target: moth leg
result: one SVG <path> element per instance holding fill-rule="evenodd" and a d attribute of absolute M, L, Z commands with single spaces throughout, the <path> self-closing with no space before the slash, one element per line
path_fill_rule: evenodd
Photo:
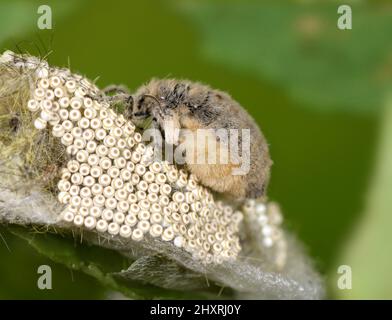
<path fill-rule="evenodd" d="M 112 95 L 125 94 L 129 94 L 129 92 L 128 88 L 124 85 L 115 85 L 113 84 L 106 87 L 102 90 L 105 95 Z"/>
<path fill-rule="evenodd" d="M 127 87 L 123 85 L 109 85 L 101 90 L 97 95 L 98 96 L 86 95 L 91 98 L 93 98 L 91 99 L 97 98 L 101 101 L 107 101 L 111 104 L 120 103 L 124 103 L 129 97 L 130 96 L 129 91 Z"/>
<path fill-rule="evenodd" d="M 132 113 L 133 105 L 133 97 L 129 93 L 119 92 L 117 94 L 111 95 L 106 96 L 106 99 L 112 106 L 119 105 L 123 106 L 122 110 L 124 111 L 124 115 L 127 117 L 131 117 Z"/>

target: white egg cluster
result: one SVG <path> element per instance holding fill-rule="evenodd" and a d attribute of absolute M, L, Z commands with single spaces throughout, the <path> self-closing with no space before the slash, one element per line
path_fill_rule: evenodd
<path fill-rule="evenodd" d="M 247 200 L 243 207 L 243 211 L 245 214 L 249 225 L 257 236 L 257 241 L 262 244 L 266 248 L 275 248 L 275 256 L 276 264 L 281 267 L 285 266 L 287 246 L 284 234 L 281 226 L 283 219 L 279 206 L 275 202 L 266 203 L 268 204 L 255 200 Z"/>
<path fill-rule="evenodd" d="M 263 239 L 262 242 L 263 246 L 268 248 L 273 246 L 276 241 L 282 237 L 280 226 L 283 220 L 283 219 L 278 207 L 276 207 L 274 203 L 267 204 L 253 200 L 248 200 L 243 207 L 243 211 L 247 213 L 248 217 L 251 221 L 253 226 L 257 226 Z"/>
<path fill-rule="evenodd" d="M 58 200 L 66 206 L 61 216 L 63 221 L 92 230 L 139 241 L 146 237 L 159 238 L 163 241 L 171 241 L 205 263 L 220 263 L 226 260 L 236 258 L 241 248 L 238 235 L 239 226 L 243 216 L 241 212 L 214 200 L 212 194 L 198 183 L 196 178 L 164 161 L 153 161 L 154 149 L 143 144 L 141 134 L 135 131 L 134 124 L 112 110 L 108 102 L 96 97 L 100 90 L 88 80 L 65 69 L 49 68 L 47 64 L 41 62 L 35 69 L 36 86 L 26 107 L 37 116 L 34 121 L 34 126 L 40 130 L 47 129 L 65 145 L 70 158 L 62 173 L 61 179 L 58 183 Z M 28 59 L 24 63 L 30 63 Z"/>

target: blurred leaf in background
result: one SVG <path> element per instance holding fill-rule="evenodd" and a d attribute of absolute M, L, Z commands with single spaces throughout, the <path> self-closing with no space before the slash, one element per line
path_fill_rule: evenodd
<path fill-rule="evenodd" d="M 50 50 L 50 41 L 48 36 L 45 43 L 43 43 L 39 35 L 40 31 L 37 26 L 37 20 L 40 15 L 37 12 L 39 6 L 43 3 L 37 0 L 14 0 L 12 1 L 4 1 L 0 2 L 0 44 L 7 40 L 11 39 L 10 49 L 15 51 L 20 50 L 24 52 L 28 52 L 32 50 L 35 54 L 44 56 L 49 53 L 44 50 Z M 44 3 L 52 8 L 52 18 L 54 22 L 54 29 L 57 25 L 57 22 L 74 12 L 78 9 L 78 1 L 74 0 L 62 1 L 49 0 Z M 16 40 L 19 37 L 23 37 L 23 35 L 31 32 L 36 36 L 34 37 L 24 38 Z M 47 29 L 47 33 L 53 34 L 54 33 Z"/>
<path fill-rule="evenodd" d="M 4 1 L 0 3 L 0 42 L 4 41 L 11 37 L 17 36 L 27 31 L 30 26 L 35 22 L 34 17 L 31 13 L 36 9 L 33 4 L 26 1 L 4 2 Z"/>
<path fill-rule="evenodd" d="M 337 9 L 341 2 L 337 1 L 322 2 L 318 1 L 306 2 L 298 1 L 203 1 L 186 0 L 178 2 L 186 15 L 193 23 L 200 34 L 202 53 L 211 60 L 242 72 L 248 72 L 258 77 L 272 81 L 288 91 L 294 97 L 310 108 L 319 108 L 326 111 L 345 110 L 355 112 L 376 111 L 382 104 L 383 98 L 392 83 L 392 43 L 390 39 L 392 31 L 392 6 L 385 4 L 373 4 L 369 1 L 360 1 L 352 4 L 354 25 L 352 30 L 344 31 L 337 28 Z"/>
<path fill-rule="evenodd" d="M 330 283 L 331 289 L 335 292 L 337 297 L 347 299 L 392 299 L 392 278 L 391 274 L 392 266 L 392 249 L 391 251 L 392 237 L 391 229 L 392 223 L 392 199 L 391 195 L 392 185 L 392 149 L 391 145 L 392 137 L 392 95 L 389 95 L 385 100 L 380 138 L 374 176 L 369 187 L 369 193 L 367 199 L 367 203 L 364 214 L 360 222 L 356 227 L 355 231 L 349 242 L 345 245 L 342 253 L 336 261 L 337 265 L 346 265 L 351 267 L 352 273 L 352 290 L 340 290 L 336 285 L 338 278 L 343 274 L 335 274 L 330 277 L 335 280 Z"/>

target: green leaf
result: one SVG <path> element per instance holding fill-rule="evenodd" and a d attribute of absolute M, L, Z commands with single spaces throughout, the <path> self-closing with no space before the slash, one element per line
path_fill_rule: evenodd
<path fill-rule="evenodd" d="M 58 20 L 69 14 L 77 9 L 79 5 L 79 2 L 75 0 L 61 1 L 48 0 L 43 3 L 37 0 L 16 0 L 12 1 L 4 1 L 0 3 L 0 45 L 8 39 L 13 45 L 7 49 L 14 50 L 30 51 L 33 50 L 35 54 L 46 54 L 49 52 L 35 52 L 39 47 L 39 51 L 50 49 L 43 47 L 51 47 L 49 41 L 43 40 L 47 33 L 53 34 L 55 30 Z M 37 21 L 40 16 L 37 12 L 39 6 L 44 5 L 49 5 L 52 11 L 53 30 L 40 30 L 37 25 Z M 26 33 L 31 32 L 37 36 L 25 38 Z M 42 41 L 48 42 L 44 45 Z"/>
<path fill-rule="evenodd" d="M 337 9 L 341 3 L 332 1 L 325 2 L 265 1 L 178 1 L 177 6 L 195 27 L 201 40 L 201 52 L 207 58 L 240 72 L 247 72 L 263 80 L 267 79 L 283 88 L 292 96 L 306 106 L 320 110 L 333 111 L 372 112 L 380 106 L 387 90 L 392 82 L 392 43 L 390 39 L 392 32 L 391 7 L 381 3 L 375 4 L 370 1 L 351 4 L 353 15 L 353 30 L 338 30 L 337 25 L 338 16 Z"/>
<path fill-rule="evenodd" d="M 42 255 L 46 256 L 55 262 L 63 264 L 71 269 L 81 271 L 94 278 L 103 286 L 109 290 L 117 291 L 132 299 L 205 299 L 220 298 L 219 294 L 220 288 L 211 284 L 210 286 L 201 286 L 199 276 L 165 259 L 157 257 L 142 257 L 134 262 L 112 250 L 88 244 L 80 239 L 74 238 L 64 234 L 56 234 L 45 231 L 39 231 L 17 226 L 8 227 L 12 233 L 25 240 Z M 168 277 L 183 277 L 182 282 L 188 285 L 184 290 L 172 287 L 162 287 L 164 273 Z M 170 274 L 173 270 L 181 273 Z M 158 265 L 162 272 L 157 273 Z M 185 291 L 191 287 L 192 291 Z"/>
<path fill-rule="evenodd" d="M 392 299 L 392 278 L 389 273 L 392 269 L 392 256 L 390 246 L 392 242 L 392 235 L 391 231 L 392 221 L 392 199 L 391 195 L 392 185 L 392 150 L 391 146 L 392 136 L 392 96 L 385 107 L 384 111 L 383 124 L 381 132 L 381 141 L 379 147 L 378 157 L 365 211 L 361 222 L 350 239 L 341 256 L 336 263 L 336 269 L 340 265 L 346 265 L 352 268 L 352 290 L 339 290 L 337 283 L 337 277 L 343 277 L 347 274 L 334 274 L 330 276 L 332 280 L 331 285 L 332 289 L 339 297 L 349 299 Z"/>
<path fill-rule="evenodd" d="M 0 300 L 5 299 L 91 299 L 102 299 L 107 297 L 107 289 L 102 287 L 95 279 L 81 272 L 71 270 L 64 265 L 56 263 L 45 256 L 39 254 L 24 240 L 10 233 L 5 226 L 0 225 L 0 254 L 2 263 L 0 265 Z M 51 290 L 40 290 L 37 285 L 37 280 L 40 276 L 37 272 L 39 265 L 49 265 L 52 270 L 52 283 L 53 285 Z"/>
<path fill-rule="evenodd" d="M 2 2 L 0 5 L 0 29 L 2 30 L 0 34 L 0 43 L 12 36 L 19 35 L 27 30 L 27 29 L 33 22 L 34 17 L 32 13 L 34 9 L 31 3 L 25 2 Z"/>

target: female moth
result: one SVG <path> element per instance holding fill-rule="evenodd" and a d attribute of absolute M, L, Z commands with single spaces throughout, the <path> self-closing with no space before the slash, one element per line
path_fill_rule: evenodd
<path fill-rule="evenodd" d="M 206 85 L 185 80 L 165 79 L 154 79 L 140 87 L 135 94 L 126 96 L 126 105 L 125 116 L 131 119 L 137 123 L 151 116 L 154 125 L 164 133 L 166 143 L 174 145 L 180 144 L 185 134 L 196 133 L 206 130 L 208 137 L 216 141 L 214 149 L 209 148 L 209 144 L 194 140 L 192 157 L 187 155 L 186 166 L 200 181 L 204 185 L 217 192 L 225 194 L 237 199 L 252 198 L 258 198 L 265 195 L 270 175 L 271 160 L 267 143 L 256 123 L 240 104 L 231 98 L 227 93 L 213 89 Z M 214 163 L 202 163 L 193 160 L 207 157 L 213 155 L 217 155 L 219 159 Z M 245 161 L 249 164 L 249 170 L 242 174 L 234 174 Z M 233 139 L 231 134 L 227 136 L 220 134 L 225 131 L 232 133 L 239 132 L 238 139 Z M 242 154 L 233 156 L 233 143 Z M 243 134 L 244 130 L 250 134 Z"/>

